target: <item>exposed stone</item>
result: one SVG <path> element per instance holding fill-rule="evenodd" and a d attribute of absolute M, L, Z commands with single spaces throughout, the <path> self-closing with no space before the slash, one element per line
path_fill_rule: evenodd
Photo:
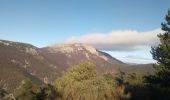
<path fill-rule="evenodd" d="M 48 84 L 49 82 L 47 77 L 44 77 L 43 82 L 44 80 L 44 83 Z"/>
<path fill-rule="evenodd" d="M 109 59 L 105 56 L 98 56 L 101 58 L 105 60 L 106 61 Z"/>
<path fill-rule="evenodd" d="M 88 51 L 93 54 L 98 55 L 98 54 L 97 50 L 93 47 L 88 45 L 83 45 L 84 48 Z"/>
<path fill-rule="evenodd" d="M 88 53 L 85 53 L 86 58 L 89 59 L 89 57 Z"/>
<path fill-rule="evenodd" d="M 2 41 L 0 41 L 0 43 L 2 43 L 4 45 L 9 46 L 10 44 L 10 43 Z"/>
<path fill-rule="evenodd" d="M 32 55 L 38 55 L 38 53 L 36 49 L 32 48 L 26 48 L 26 52 Z"/>

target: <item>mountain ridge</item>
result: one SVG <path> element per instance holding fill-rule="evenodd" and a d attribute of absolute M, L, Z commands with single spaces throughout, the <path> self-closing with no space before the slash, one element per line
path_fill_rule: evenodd
<path fill-rule="evenodd" d="M 40 48 L 34 46 L 30 44 L 4 40 L 0 40 L 0 71 L 1 76 L 0 77 L 0 86 L 6 87 L 5 88 L 9 91 L 14 91 L 19 85 L 21 81 L 28 78 L 32 80 L 37 83 L 42 84 L 51 83 L 52 85 L 55 79 L 56 79 L 64 73 L 70 67 L 85 61 L 92 61 L 95 65 L 96 63 L 96 68 L 98 72 L 108 72 L 117 73 L 118 69 L 120 69 L 129 72 L 132 70 L 132 72 L 135 72 L 137 67 L 131 67 L 128 65 L 120 61 L 106 53 L 98 50 L 94 48 L 91 46 L 84 44 L 66 44 L 51 46 Z"/>

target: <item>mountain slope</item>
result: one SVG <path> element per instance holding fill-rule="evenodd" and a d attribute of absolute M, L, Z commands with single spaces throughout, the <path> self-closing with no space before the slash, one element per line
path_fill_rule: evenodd
<path fill-rule="evenodd" d="M 6 89 L 9 90 L 13 89 L 18 86 L 23 79 L 29 78 L 33 80 L 39 81 L 39 83 L 48 82 L 52 82 L 57 74 L 56 66 L 55 66 L 51 64 L 42 56 L 41 57 L 41 53 L 38 49 L 38 48 L 28 44 L 14 42 L 1 40 L 0 43 L 0 70 L 0 86 L 2 85 L 4 86 L 5 84 L 8 88 Z M 16 85 L 13 85 L 14 84 Z"/>
<path fill-rule="evenodd" d="M 42 48 L 40 50 L 45 58 L 47 59 L 52 63 L 59 66 L 58 68 L 62 73 L 68 68 L 73 65 L 77 64 L 83 61 L 91 61 L 96 64 L 98 72 L 105 72 L 107 71 L 115 73 L 120 69 L 122 71 L 128 74 L 129 73 L 136 73 L 136 72 L 145 74 L 148 73 L 152 73 L 152 64 L 144 64 L 132 65 L 124 63 L 117 59 L 104 52 L 98 50 L 91 46 L 85 44 L 75 43 L 76 44 L 71 44 L 53 45 L 48 47 Z"/>
<path fill-rule="evenodd" d="M 55 79 L 63 74 L 69 67 L 82 62 L 86 61 L 90 61 L 96 64 L 96 68 L 98 72 L 106 72 L 108 71 L 114 73 L 112 74 L 117 73 L 119 69 L 127 73 L 139 72 L 144 73 L 151 72 L 152 70 L 152 66 L 150 65 L 129 65 L 122 62 L 114 58 L 108 54 L 100 51 L 88 45 L 82 44 L 70 44 L 56 45 L 43 48 L 38 48 L 32 45 L 24 43 L 12 42 L 10 41 L 0 40 L 0 86 L 4 87 L 8 91 L 14 91 L 14 89 L 18 87 L 21 81 L 28 78 L 35 82 L 39 84 L 49 83 L 53 83 Z"/>
<path fill-rule="evenodd" d="M 98 71 L 103 72 L 108 70 L 109 71 L 115 72 L 116 67 L 123 65 L 125 64 L 112 57 L 107 54 L 97 50 L 94 48 L 88 45 L 82 44 L 64 44 L 62 45 L 56 45 L 43 48 L 41 48 L 41 51 L 46 58 L 52 63 L 59 66 L 60 71 L 64 71 L 69 67 L 73 65 L 77 64 L 83 61 L 91 61 L 96 64 L 97 68 Z"/>

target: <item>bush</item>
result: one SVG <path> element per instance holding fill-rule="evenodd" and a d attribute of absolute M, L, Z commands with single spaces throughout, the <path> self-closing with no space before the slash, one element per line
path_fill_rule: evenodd
<path fill-rule="evenodd" d="M 90 62 L 86 62 L 75 66 L 70 69 L 60 78 L 56 80 L 55 85 L 56 88 L 62 96 L 58 99 L 67 100 L 106 100 L 117 100 L 121 99 L 125 97 L 124 92 L 124 88 L 119 88 L 117 92 L 116 89 L 116 83 L 114 79 L 111 74 L 100 74 L 96 72 L 94 64 Z"/>

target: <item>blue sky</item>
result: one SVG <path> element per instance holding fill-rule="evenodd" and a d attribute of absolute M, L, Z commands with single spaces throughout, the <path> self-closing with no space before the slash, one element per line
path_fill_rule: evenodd
<path fill-rule="evenodd" d="M 63 43 L 73 37 L 77 37 L 78 38 L 88 34 L 95 34 L 97 33 L 105 35 L 109 34 L 110 32 L 119 30 L 120 31 L 136 31 L 142 34 L 144 34 L 143 32 L 153 31 L 154 30 L 160 28 L 160 23 L 164 21 L 164 18 L 167 12 L 168 8 L 170 8 L 170 0 L 0 0 L 0 39 L 13 40 L 11 41 L 27 42 L 39 47 L 43 47 L 48 45 L 55 44 Z M 118 51 L 120 50 L 111 50 L 113 49 L 108 50 L 102 49 L 108 52 L 115 57 L 122 60 L 126 62 L 142 63 L 146 63 L 153 62 L 151 58 L 150 52 L 150 48 L 148 45 L 140 49 L 130 50 L 128 51 L 124 50 Z M 136 58 L 139 60 L 132 60 Z"/>

